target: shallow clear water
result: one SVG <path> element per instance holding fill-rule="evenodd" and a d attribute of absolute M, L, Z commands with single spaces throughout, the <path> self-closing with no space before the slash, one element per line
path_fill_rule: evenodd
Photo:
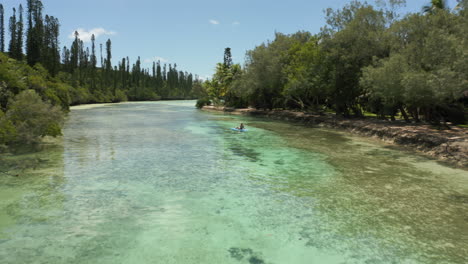
<path fill-rule="evenodd" d="M 450 168 L 400 149 L 374 141 L 335 131 L 261 119 L 207 113 L 193 109 L 194 102 L 148 102 L 74 108 L 71 113 L 58 147 L 50 146 L 40 153 L 18 158 L 41 161 L 33 170 L 17 165 L 7 174 L 0 174 L 0 263 L 306 263 L 468 263 L 468 172 Z M 243 121 L 250 131 L 243 133 L 229 130 Z"/>

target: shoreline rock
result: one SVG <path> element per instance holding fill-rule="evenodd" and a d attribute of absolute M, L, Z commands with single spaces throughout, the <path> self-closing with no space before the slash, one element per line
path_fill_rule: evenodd
<path fill-rule="evenodd" d="M 222 107 L 204 106 L 201 110 L 208 111 L 222 112 L 227 114 L 244 115 L 258 117 L 263 117 L 276 120 L 298 122 L 307 125 L 324 127 L 344 130 L 358 135 L 372 137 L 404 147 L 409 147 L 417 152 L 461 168 L 468 169 L 468 129 L 465 128 L 453 127 L 449 130 L 437 130 L 426 124 L 409 124 L 402 122 L 395 122 L 373 119 L 350 119 L 340 118 L 330 114 L 315 114 L 285 110 L 274 110 L 270 111 L 260 110 L 252 108 L 238 109 Z"/>

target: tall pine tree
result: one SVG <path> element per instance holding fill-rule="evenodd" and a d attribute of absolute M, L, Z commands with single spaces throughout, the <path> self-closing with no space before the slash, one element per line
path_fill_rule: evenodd
<path fill-rule="evenodd" d="M 109 38 L 106 43 L 106 60 L 105 67 L 106 71 L 110 72 L 112 69 L 111 60 L 112 56 L 111 51 L 111 41 Z"/>
<path fill-rule="evenodd" d="M 70 57 L 71 69 L 69 70 L 74 71 L 77 67 L 78 69 L 79 55 L 79 49 L 80 43 L 79 34 L 76 30 L 74 34 L 75 38 L 72 44 L 70 52 Z"/>
<path fill-rule="evenodd" d="M 111 41 L 109 38 L 106 42 L 106 50 L 105 69 L 105 78 L 106 86 L 110 86 L 112 82 L 112 67 L 111 60 L 112 56 L 111 49 Z"/>
<path fill-rule="evenodd" d="M 225 47 L 224 56 L 224 66 L 227 66 L 225 67 L 230 68 L 232 64 L 232 61 L 231 48 L 227 47 L 226 49 Z"/>
<path fill-rule="evenodd" d="M 91 39 L 92 45 L 91 52 L 91 56 L 90 61 L 91 59 L 91 65 L 93 69 L 94 70 L 95 70 L 97 62 L 95 46 L 95 36 L 96 35 L 92 34 Z"/>
<path fill-rule="evenodd" d="M 5 37 L 4 20 L 4 8 L 2 4 L 0 4 L 0 52 L 5 52 Z"/>
<path fill-rule="evenodd" d="M 47 68 L 53 77 L 59 72 L 60 68 L 60 64 L 59 41 L 59 29 L 60 25 L 58 19 L 50 15 L 46 24 L 46 38 L 49 41 L 44 45 L 47 50 L 48 61 Z"/>
<path fill-rule="evenodd" d="M 70 50 L 65 46 L 64 48 L 63 46 L 62 56 L 62 60 L 63 70 L 67 72 L 71 72 L 71 65 L 70 54 Z"/>
<path fill-rule="evenodd" d="M 91 54 L 90 61 L 91 67 L 90 78 L 91 90 L 92 92 L 96 90 L 96 74 L 97 60 L 96 51 L 95 40 L 95 36 L 96 35 L 92 34 L 91 39 L 92 44 L 91 49 Z"/>
<path fill-rule="evenodd" d="M 23 17 L 23 8 L 21 4 L 20 4 L 18 9 L 19 19 L 17 22 L 16 29 L 17 30 L 16 37 L 17 37 L 15 49 L 14 54 L 14 58 L 21 60 L 23 57 L 23 37 L 24 33 L 23 28 L 24 28 Z"/>
<path fill-rule="evenodd" d="M 157 62 L 156 73 L 156 92 L 160 95 L 162 95 L 163 87 L 164 82 L 162 74 L 160 61 Z"/>
<path fill-rule="evenodd" d="M 16 45 L 17 38 L 16 33 L 17 35 L 17 28 L 16 10 L 17 9 L 13 8 L 13 14 L 10 18 L 10 23 L 9 27 L 10 31 L 10 39 L 9 48 L 8 50 L 11 57 L 15 58 L 16 52 L 17 47 L 16 49 L 17 43 Z"/>
<path fill-rule="evenodd" d="M 40 53 L 44 50 L 43 45 L 44 32 L 42 13 L 43 6 L 41 0 L 27 0 L 28 14 L 28 26 L 26 48 L 26 52 L 27 60 L 28 64 L 32 66 L 39 62 L 43 59 L 43 55 Z"/>

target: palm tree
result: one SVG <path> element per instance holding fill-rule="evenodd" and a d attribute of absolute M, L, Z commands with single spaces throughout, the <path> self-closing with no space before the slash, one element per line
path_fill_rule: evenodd
<path fill-rule="evenodd" d="M 448 7 L 446 1 L 447 0 L 431 0 L 430 4 L 428 5 L 423 6 L 422 10 L 424 14 L 425 13 L 431 14 L 435 12 L 435 10 L 446 10 Z"/>

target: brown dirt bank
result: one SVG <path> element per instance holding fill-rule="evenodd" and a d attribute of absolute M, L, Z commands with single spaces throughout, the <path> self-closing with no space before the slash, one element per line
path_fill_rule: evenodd
<path fill-rule="evenodd" d="M 313 114 L 283 110 L 277 111 L 266 111 L 249 108 L 245 109 L 237 109 L 220 107 L 206 106 L 202 110 L 221 112 L 232 114 L 271 118 L 272 119 L 299 122 L 308 125 L 315 125 L 325 127 L 343 129 L 359 135 L 375 137 L 385 141 L 413 149 L 428 156 L 444 161 L 462 168 L 468 168 L 468 128 L 453 127 L 449 130 L 438 130 L 426 124 L 407 124 L 403 122 L 392 122 L 368 118 L 366 119 L 348 119 L 340 118 L 330 114 L 325 115 Z"/>

